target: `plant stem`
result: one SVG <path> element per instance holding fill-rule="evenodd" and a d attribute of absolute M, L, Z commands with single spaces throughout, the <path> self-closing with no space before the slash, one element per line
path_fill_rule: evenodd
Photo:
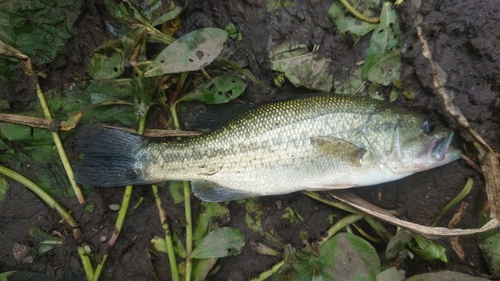
<path fill-rule="evenodd" d="M 167 253 L 173 281 L 180 281 L 178 270 L 173 244 L 173 241 L 170 230 L 167 220 L 167 216 L 165 210 L 161 206 L 161 199 L 158 193 L 158 185 L 152 185 L 152 188 L 160 218 L 160 221 L 165 232 L 165 239 L 166 249 L 164 249 Z"/>
<path fill-rule="evenodd" d="M 184 196 L 185 211 L 186 221 L 186 256 L 185 279 L 187 281 L 191 281 L 192 267 L 193 265 L 190 256 L 193 249 L 192 237 L 193 231 L 192 219 L 191 208 L 191 192 L 189 182 L 185 181 L 183 182 Z M 180 125 L 176 109 L 177 105 L 176 101 L 177 97 L 181 90 L 187 76 L 187 72 L 183 72 L 174 92 L 174 96 L 170 102 L 171 106 L 169 108 L 174 124 L 175 130 L 180 130 Z"/>
<path fill-rule="evenodd" d="M 94 274 L 93 279 L 89 279 L 89 281 L 91 280 L 94 281 L 98 281 L 98 280 L 103 268 L 103 266 L 105 263 L 109 255 L 108 254 L 104 254 L 102 259 L 101 263 L 98 264 Z"/>
<path fill-rule="evenodd" d="M 326 204 L 345 211 L 355 214 L 360 214 L 360 212 L 349 206 L 341 202 L 336 202 L 322 198 L 320 197 L 318 193 L 309 191 L 303 191 L 302 193 L 316 200 Z"/>
<path fill-rule="evenodd" d="M 186 222 L 186 265 L 185 272 L 186 270 L 185 281 L 191 281 L 191 276 L 193 263 L 190 257 L 193 249 L 192 239 L 193 231 L 192 225 L 191 204 L 191 190 L 188 181 L 183 181 L 184 193 L 185 210 Z"/>
<path fill-rule="evenodd" d="M 78 253 L 80 257 L 81 258 L 85 273 L 86 273 L 87 280 L 91 281 L 94 277 L 94 272 L 91 264 L 90 259 L 82 246 L 78 246 L 77 249 Z"/>
<path fill-rule="evenodd" d="M 361 20 L 371 23 L 377 23 L 380 21 L 379 18 L 369 18 L 363 15 L 356 10 L 351 6 L 347 0 L 340 0 L 341 3 L 356 17 Z"/>
<path fill-rule="evenodd" d="M 280 269 L 283 265 L 285 261 L 283 260 L 273 266 L 270 270 L 263 272 L 257 277 L 250 280 L 251 281 L 263 281 L 270 277 Z"/>
<path fill-rule="evenodd" d="M 64 167 L 69 180 L 72 186 L 76 196 L 80 204 L 82 205 L 86 204 L 85 199 L 80 189 L 74 180 L 74 175 L 73 170 L 70 164 L 61 141 L 59 135 L 55 132 L 51 132 L 54 141 L 58 151 L 59 155 Z M 24 70 L 33 82 L 35 89 L 37 95 L 46 119 L 52 120 L 51 114 L 43 93 L 39 85 L 38 78 L 33 69 L 33 66 L 30 59 L 28 59 L 21 62 Z"/>
<path fill-rule="evenodd" d="M 77 240 L 81 235 L 81 231 L 78 225 L 72 217 L 60 204 L 41 188 L 36 184 L 32 181 L 16 172 L 12 170 L 2 166 L 0 166 L 0 174 L 7 176 L 23 185 L 29 189 L 33 192 L 48 205 L 57 211 L 66 222 L 72 227 L 73 231 L 73 235 Z"/>
<path fill-rule="evenodd" d="M 323 238 L 320 242 L 320 244 L 324 243 L 339 231 L 343 228 L 363 218 L 364 216 L 365 215 L 357 214 L 352 214 L 343 218 L 333 225 L 327 232 L 327 236 Z"/>

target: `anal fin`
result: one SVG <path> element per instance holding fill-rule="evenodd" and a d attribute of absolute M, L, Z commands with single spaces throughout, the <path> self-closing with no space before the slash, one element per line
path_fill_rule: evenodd
<path fill-rule="evenodd" d="M 228 188 L 220 185 L 215 182 L 204 180 L 191 181 L 192 190 L 195 196 L 201 200 L 207 202 L 220 202 L 236 200 L 259 196 L 259 194 L 238 190 Z"/>

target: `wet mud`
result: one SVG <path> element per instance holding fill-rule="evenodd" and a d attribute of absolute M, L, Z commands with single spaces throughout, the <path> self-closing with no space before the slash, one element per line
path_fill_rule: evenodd
<path fill-rule="evenodd" d="M 85 242 L 96 254 L 90 258 L 98 262 L 106 251 L 110 254 L 102 275 L 110 277 L 101 280 L 169 280 L 169 271 L 166 257 L 162 255 L 151 257 L 148 253 L 151 237 L 163 235 L 150 187 L 136 187 L 133 194 L 132 205 L 144 196 L 142 204 L 127 216 L 122 234 L 112 250 L 99 240 L 104 236 L 110 237 L 118 213 L 107 208 L 111 204 L 120 204 L 124 188 L 97 188 L 85 194 L 89 204 L 94 206 L 93 212 L 88 212 L 72 198 L 59 200 L 67 209 L 71 209 L 83 232 L 81 240 L 75 241 L 57 213 L 21 185 L 9 180 L 10 187 L 4 200 L 0 202 L 0 272 L 17 270 L 10 280 L 85 280 L 85 275 L 75 245 Z M 447 74 L 446 89 L 454 94 L 456 104 L 476 130 L 496 152 L 500 150 L 500 31 L 500 7 L 497 1 L 467 1 L 445 0 L 424 1 L 417 11 L 408 0 L 396 9 L 402 31 L 402 40 L 407 49 L 403 56 L 403 84 L 415 93 L 415 100 L 409 100 L 399 97 L 396 103 L 431 116 L 457 132 L 453 146 L 471 149 L 472 140 L 444 108 L 442 98 L 435 94 L 429 61 L 421 55 L 421 46 L 413 22 L 418 16 L 422 17 L 422 30 L 435 60 Z M 243 35 L 242 41 L 229 40 L 223 55 L 248 67 L 259 78 L 270 85 L 273 77 L 268 57 L 269 48 L 288 41 L 320 46 L 319 55 L 332 59 L 331 70 L 335 79 L 345 80 L 358 62 L 364 59 L 369 37 L 363 38 L 354 46 L 352 39 L 341 37 L 326 13 L 334 1 L 290 1 L 293 5 L 282 6 L 268 12 L 268 0 L 232 1 L 211 0 L 207 1 L 191 1 L 182 16 L 182 27 L 179 34 L 207 26 L 222 27 L 233 22 Z M 478 215 L 486 199 L 483 177 L 462 161 L 458 161 L 395 182 L 352 190 L 362 198 L 385 209 L 395 211 L 400 218 L 429 226 L 445 205 L 460 192 L 469 176 L 474 179 L 473 191 L 463 200 L 469 205 L 457 228 L 475 228 L 478 224 Z M 306 231 L 310 242 L 318 240 L 329 227 L 328 215 L 339 211 L 313 200 L 301 193 L 256 199 L 265 211 L 263 222 L 263 229 L 272 228 L 281 242 L 300 249 L 302 245 L 299 236 L 301 230 Z M 41 80 L 43 89 L 47 90 L 78 79 L 90 79 L 86 71 L 92 50 L 106 40 L 104 20 L 112 20 L 100 1 L 87 0 L 77 23 L 75 37 L 61 53 L 60 59 L 44 67 L 48 72 L 47 78 Z M 252 250 L 251 243 L 268 243 L 261 235 L 250 230 L 245 223 L 245 206 L 232 201 L 228 206 L 231 213 L 231 220 L 224 225 L 240 228 L 246 236 L 247 244 L 240 255 L 219 259 L 220 270 L 208 280 L 248 280 L 280 261 L 281 257 L 264 256 Z M 464 249 L 466 259 L 462 260 L 451 248 L 448 238 L 438 241 L 447 248 L 448 263 L 405 260 L 400 266 L 408 275 L 446 269 L 478 276 L 490 274 L 473 237 L 463 237 L 458 240 Z M 48 233 L 57 231 L 67 237 L 63 245 L 41 255 L 36 254 L 38 241 L 29 235 L 29 228 L 37 227 Z M 271 94 L 252 84 L 246 91 L 244 99 L 250 101 L 265 101 L 286 98 L 306 91 L 287 85 L 275 94 Z M 183 206 L 173 204 L 167 188 L 160 190 L 172 229 L 182 240 L 184 221 Z M 22 110 L 24 104 L 37 101 L 32 88 L 26 85 L 3 91 L 0 98 L 8 100 L 12 108 Z M 302 215 L 305 221 L 294 223 L 282 218 L 283 210 L 288 205 Z M 73 163 L 77 162 L 78 150 L 73 138 L 67 138 L 64 144 Z M 26 256 L 32 258 L 16 260 L 13 251 L 16 243 L 30 247 Z M 445 227 L 457 209 L 458 205 L 445 214 L 439 225 Z M 37 173 L 28 167 L 22 167 L 21 173 L 28 177 Z M 194 198 L 194 219 L 200 210 L 199 201 Z M 383 259 L 384 244 L 374 244 Z M 15 163 L 2 163 L 9 167 L 16 167 Z"/>

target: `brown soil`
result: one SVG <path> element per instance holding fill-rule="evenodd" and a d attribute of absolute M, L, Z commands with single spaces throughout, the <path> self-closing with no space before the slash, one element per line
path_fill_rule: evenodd
<path fill-rule="evenodd" d="M 456 103 L 476 131 L 498 152 L 500 148 L 500 51 L 499 6 L 496 0 L 477 1 L 429 0 L 417 11 L 412 8 L 410 1 L 405 1 L 397 10 L 402 31 L 403 44 L 408 47 L 403 59 L 403 79 L 405 86 L 415 93 L 415 100 L 397 99 L 398 104 L 431 115 L 456 131 L 455 146 L 471 148 L 471 140 L 444 109 L 442 99 L 434 93 L 429 62 L 421 54 L 421 45 L 413 25 L 414 19 L 420 13 L 423 17 L 423 32 L 435 59 L 448 75 L 446 88 L 454 93 Z M 288 40 L 320 46 L 320 54 L 332 59 L 333 76 L 343 79 L 347 77 L 342 68 L 353 69 L 356 62 L 363 60 L 369 38 L 363 38 L 355 47 L 350 40 L 340 36 L 326 13 L 333 1 L 291 1 L 294 5 L 267 13 L 267 1 L 191 1 L 182 16 L 182 27 L 179 34 L 207 26 L 223 27 L 233 22 L 244 36 L 241 42 L 230 40 L 225 54 L 235 61 L 245 60 L 253 74 L 270 84 L 273 75 L 267 58 L 269 41 L 277 45 Z M 96 188 L 85 195 L 88 203 L 94 205 L 94 212 L 88 212 L 73 199 L 57 199 L 73 213 L 83 232 L 82 240 L 76 241 L 69 236 L 63 245 L 41 255 L 35 255 L 37 241 L 29 236 L 29 228 L 37 227 L 49 233 L 55 230 L 66 234 L 67 227 L 55 212 L 24 187 L 10 180 L 10 187 L 4 200 L 0 202 L 0 272 L 17 270 L 10 280 L 85 280 L 85 275 L 76 250 L 77 243 L 87 243 L 95 253 L 103 253 L 108 250 L 99 238 L 112 232 L 117 213 L 107 208 L 111 204 L 121 202 L 123 188 Z M 462 189 L 468 177 L 474 178 L 474 188 L 464 201 L 468 203 L 466 213 L 455 227 L 474 228 L 478 225 L 478 214 L 485 201 L 484 178 L 460 160 L 448 165 L 418 174 L 396 182 L 353 190 L 360 196 L 384 209 L 395 210 L 401 218 L 427 225 L 435 219 L 442 207 Z M 169 271 L 166 258 L 162 255 L 153 260 L 148 255 L 149 239 L 163 233 L 150 187 L 136 187 L 133 194 L 132 205 L 144 196 L 142 204 L 126 218 L 122 234 L 110 253 L 102 275 L 109 277 L 105 280 L 168 280 Z M 92 50 L 106 40 L 104 20 L 112 20 L 100 1 L 87 0 L 76 24 L 76 35 L 61 53 L 60 59 L 44 67 L 48 72 L 47 78 L 41 81 L 43 89 L 47 90 L 78 79 L 89 79 L 86 70 Z M 310 242 L 317 240 L 329 228 L 328 215 L 339 211 L 297 193 L 288 195 L 256 199 L 265 211 L 264 228 L 273 227 L 278 238 L 300 250 L 299 232 L 303 230 L 308 233 Z M 255 242 L 268 243 L 261 235 L 253 232 L 244 223 L 246 209 L 235 201 L 228 204 L 232 218 L 226 225 L 242 229 L 248 242 L 240 255 L 219 260 L 220 270 L 209 280 L 247 280 L 268 269 L 282 258 L 260 255 L 251 249 L 250 244 Z M 419 262 L 408 259 L 400 266 L 407 272 L 406 276 L 442 269 L 457 271 L 477 276 L 490 274 L 473 236 L 458 239 L 465 251 L 465 260 L 461 260 L 451 248 L 448 238 L 438 241 L 447 248 L 448 262 Z M 25 104 L 36 101 L 33 90 L 28 86 L 3 90 L 0 99 L 7 99 L 13 109 L 22 109 Z M 183 206 L 172 203 L 166 187 L 161 192 L 173 231 L 183 238 Z M 271 96 L 255 86 L 250 86 L 244 95 L 248 101 L 269 100 L 287 97 L 304 90 L 294 90 L 288 84 L 283 91 Z M 15 243 L 32 247 L 33 263 L 15 261 L 13 253 Z M 304 217 L 304 221 L 293 224 L 281 218 L 283 210 L 289 205 Z M 78 149 L 70 137 L 64 144 L 73 162 L 77 162 Z M 440 225 L 445 227 L 458 206 L 450 210 L 443 218 Z M 28 177 L 37 173 L 23 166 L 22 174 Z M 194 198 L 194 219 L 200 210 L 199 202 Z M 375 244 L 382 255 L 385 245 Z M 15 163 L 2 163 L 13 168 Z M 99 260 L 100 256 L 95 254 L 92 260 Z"/>

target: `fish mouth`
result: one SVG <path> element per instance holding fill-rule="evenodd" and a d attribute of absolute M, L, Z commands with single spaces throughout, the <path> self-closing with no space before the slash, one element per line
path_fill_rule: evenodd
<path fill-rule="evenodd" d="M 460 157 L 462 151 L 450 148 L 450 146 L 452 139 L 454 135 L 454 132 L 450 132 L 448 136 L 436 139 L 433 143 L 431 153 L 432 157 L 438 161 L 440 161 L 444 160 L 447 155 L 451 156 L 451 157 L 456 159 Z"/>

